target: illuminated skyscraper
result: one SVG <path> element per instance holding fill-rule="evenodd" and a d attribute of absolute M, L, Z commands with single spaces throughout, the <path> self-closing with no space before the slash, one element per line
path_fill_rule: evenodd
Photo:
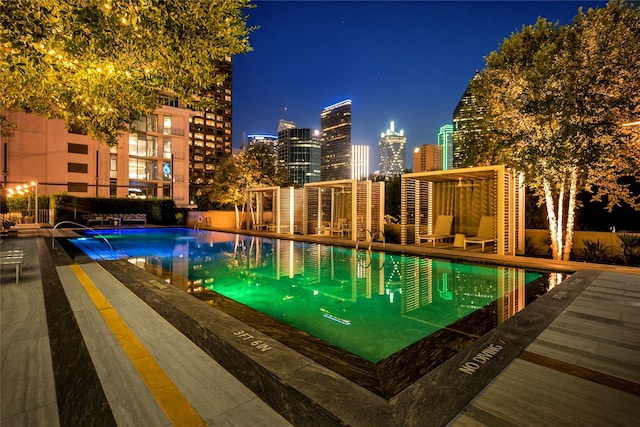
<path fill-rule="evenodd" d="M 250 134 L 247 138 L 248 146 L 259 144 L 266 144 L 272 148 L 275 152 L 278 140 L 278 136 L 274 135 L 270 135 Z"/>
<path fill-rule="evenodd" d="M 438 141 L 437 145 L 441 147 L 442 157 L 442 170 L 448 170 L 453 168 L 453 136 L 454 128 L 452 124 L 448 124 L 441 127 L 438 136 Z"/>
<path fill-rule="evenodd" d="M 316 129 L 304 128 L 284 128 L 278 132 L 277 155 L 278 161 L 278 165 L 295 184 L 301 186 L 308 182 L 320 182 L 320 131 Z"/>
<path fill-rule="evenodd" d="M 346 179 L 350 179 L 351 175 L 351 116 L 352 100 L 346 100 L 324 108 L 321 113 L 321 125 L 322 129 L 321 138 L 321 180 L 326 181 Z"/>
<path fill-rule="evenodd" d="M 481 107 L 476 106 L 475 98 L 471 92 L 471 82 L 470 82 L 455 109 L 453 113 L 454 132 L 453 133 L 453 167 L 456 168 L 476 166 L 474 163 L 475 154 L 478 145 L 483 145 L 480 136 L 480 126 L 484 126 L 483 119 L 484 113 Z M 472 80 L 476 78 L 479 74 L 477 71 Z"/>
<path fill-rule="evenodd" d="M 352 145 L 351 162 L 352 160 L 352 171 L 351 178 L 358 180 L 367 180 L 369 173 L 369 145 Z"/>
<path fill-rule="evenodd" d="M 212 72 L 224 74 L 226 77 L 223 83 L 210 89 L 214 94 L 218 108 L 214 111 L 196 111 L 190 119 L 189 134 L 189 187 L 190 199 L 193 200 L 204 189 L 212 183 L 219 164 L 232 154 L 232 66 L 231 57 L 225 61 L 221 61 L 218 68 Z M 175 106 L 172 99 L 168 99 L 166 105 Z"/>
<path fill-rule="evenodd" d="M 391 121 L 389 129 L 381 135 L 379 142 L 379 159 L 380 175 L 387 177 L 392 177 L 402 174 L 405 168 L 405 157 L 406 137 L 403 130 L 396 132 L 394 121 Z"/>
<path fill-rule="evenodd" d="M 294 122 L 285 120 L 286 119 L 280 119 L 278 127 L 278 132 L 279 132 L 286 129 L 292 129 L 296 128 L 296 124 Z"/>

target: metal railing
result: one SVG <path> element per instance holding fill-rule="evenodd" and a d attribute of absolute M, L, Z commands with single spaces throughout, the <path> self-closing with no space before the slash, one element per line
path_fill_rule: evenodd
<path fill-rule="evenodd" d="M 62 224 L 72 224 L 90 230 L 94 232 L 100 237 L 101 237 L 111 250 L 115 252 L 115 251 L 112 246 L 106 238 L 96 230 L 92 228 L 85 225 L 70 221 L 62 221 L 56 224 L 55 224 L 52 230 L 52 250 L 55 246 L 55 231 L 58 226 Z"/>
<path fill-rule="evenodd" d="M 371 246 L 377 234 L 381 235 L 383 246 L 386 245 L 384 230 L 379 230 L 374 234 L 371 230 L 362 228 L 360 231 L 357 240 L 355 248 L 357 250 L 359 246 L 360 241 L 369 242 L 368 250 L 371 250 Z M 364 239 L 361 240 L 361 236 L 364 235 Z"/>

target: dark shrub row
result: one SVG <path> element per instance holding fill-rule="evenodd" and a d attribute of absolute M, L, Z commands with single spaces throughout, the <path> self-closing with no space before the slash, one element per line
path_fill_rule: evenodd
<path fill-rule="evenodd" d="M 82 214 L 147 214 L 147 224 L 166 225 L 175 225 L 177 209 L 173 200 L 167 199 L 141 199 L 119 198 L 83 198 L 67 195 L 54 195 L 55 223 L 65 221 L 82 222 Z"/>

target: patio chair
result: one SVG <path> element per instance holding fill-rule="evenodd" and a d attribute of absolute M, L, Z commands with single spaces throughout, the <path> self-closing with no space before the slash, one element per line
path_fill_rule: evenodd
<path fill-rule="evenodd" d="M 24 261 L 24 253 L 20 250 L 14 250 L 10 251 L 4 251 L 0 253 L 0 268 L 6 266 L 15 266 L 15 275 L 16 285 L 19 284 L 19 279 L 22 272 Z"/>
<path fill-rule="evenodd" d="M 453 217 L 452 215 L 440 215 L 436 218 L 436 222 L 432 234 L 419 234 L 417 237 L 417 242 L 419 246 L 423 240 L 425 241 L 432 242 L 434 248 L 437 241 L 442 241 L 445 239 L 452 238 L 455 236 L 451 234 L 451 229 L 452 225 Z"/>
<path fill-rule="evenodd" d="M 482 252 L 484 252 L 485 244 L 488 243 L 496 242 L 495 234 L 494 233 L 495 217 L 491 216 L 482 216 L 479 224 L 478 231 L 476 236 L 469 237 L 465 237 L 464 242 L 464 247 L 465 251 L 468 243 L 481 244 L 482 248 Z"/>
<path fill-rule="evenodd" d="M 338 235 L 341 237 L 343 237 L 348 225 L 347 224 L 347 219 L 345 218 L 339 218 L 337 224 L 334 226 L 329 227 L 329 233 L 331 236 Z"/>

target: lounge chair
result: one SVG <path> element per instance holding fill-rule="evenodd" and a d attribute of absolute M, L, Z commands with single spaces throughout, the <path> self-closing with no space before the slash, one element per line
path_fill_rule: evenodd
<path fill-rule="evenodd" d="M 348 232 L 348 228 L 347 219 L 345 218 L 339 218 L 337 224 L 334 226 L 329 227 L 329 233 L 331 236 L 338 235 L 342 238 L 344 236 L 345 232 Z"/>
<path fill-rule="evenodd" d="M 495 234 L 494 233 L 495 217 L 491 216 L 482 216 L 480 222 L 478 229 L 477 235 L 472 237 L 465 237 L 464 242 L 464 247 L 465 251 L 468 243 L 481 244 L 482 248 L 482 252 L 484 252 L 485 244 L 488 243 L 496 242 Z"/>
<path fill-rule="evenodd" d="M 452 238 L 455 236 L 451 234 L 451 229 L 452 225 L 453 217 L 452 215 L 439 215 L 436 219 L 435 227 L 432 234 L 419 234 L 417 237 L 417 242 L 419 246 L 422 240 L 432 242 L 434 248 L 437 241 L 442 241 L 445 239 Z"/>

